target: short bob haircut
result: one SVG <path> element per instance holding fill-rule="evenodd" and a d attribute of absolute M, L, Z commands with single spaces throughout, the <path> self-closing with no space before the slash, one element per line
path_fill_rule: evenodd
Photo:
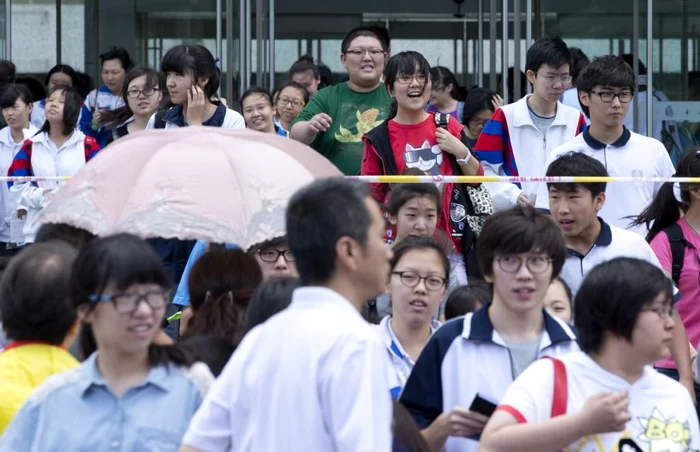
<path fill-rule="evenodd" d="M 640 312 L 654 301 L 662 293 L 666 302 L 671 303 L 673 289 L 671 280 L 658 268 L 649 262 L 632 258 L 617 258 L 593 268 L 584 280 L 576 296 L 574 307 L 574 321 L 579 333 L 578 339 L 581 349 L 587 353 L 595 353 L 601 350 L 605 331 L 617 337 L 630 341 Z"/>
<path fill-rule="evenodd" d="M 390 93 L 394 90 L 394 84 L 401 75 L 410 76 L 414 74 L 419 74 L 424 76 L 426 80 L 426 84 L 422 87 L 421 92 L 425 90 L 427 86 L 427 82 L 431 77 L 431 67 L 428 61 L 421 53 L 414 51 L 403 51 L 392 56 L 388 61 L 384 72 L 385 84 Z"/>
<path fill-rule="evenodd" d="M 296 82 L 290 80 L 279 86 L 276 91 L 277 95 L 277 101 L 281 92 L 287 88 L 292 88 L 298 90 L 302 94 L 303 100 L 305 104 L 309 102 L 309 94 L 305 87 L 300 84 Z"/>
<path fill-rule="evenodd" d="M 67 136 L 71 136 L 74 132 L 76 128 L 81 110 L 83 101 L 80 95 L 76 89 L 67 85 L 57 85 L 49 95 L 49 97 L 55 92 L 59 90 L 63 92 L 64 100 L 62 131 L 63 135 Z M 51 127 L 48 118 L 38 133 L 49 132 Z"/>
<path fill-rule="evenodd" d="M 393 248 L 393 256 L 390 262 L 390 272 L 393 272 L 395 268 L 401 261 L 404 256 L 412 251 L 417 251 L 432 250 L 438 255 L 444 271 L 445 285 L 445 290 L 449 286 L 450 266 L 450 262 L 443 248 L 438 242 L 431 238 L 427 237 L 419 237 L 409 236 L 396 244 Z"/>
<path fill-rule="evenodd" d="M 197 44 L 181 44 L 175 46 L 166 52 L 161 61 L 161 72 L 166 75 L 171 72 L 183 75 L 190 75 L 195 82 L 207 77 L 208 81 L 203 90 L 208 99 L 212 98 L 216 95 L 220 82 L 220 72 L 216 64 L 216 60 L 209 50 L 202 46 Z"/>
<path fill-rule="evenodd" d="M 578 76 L 576 84 L 579 94 L 579 102 L 586 116 L 590 117 L 590 113 L 588 107 L 580 103 L 580 92 L 590 93 L 596 86 L 603 86 L 622 89 L 627 87 L 633 94 L 637 88 L 636 79 L 632 67 L 624 61 L 622 57 L 611 55 L 596 58 L 584 68 Z"/>
<path fill-rule="evenodd" d="M 410 184 L 397 184 L 392 187 L 387 209 L 388 213 L 392 216 L 396 217 L 403 206 L 408 202 L 417 198 L 429 198 L 435 202 L 438 216 L 442 214 L 442 198 L 439 190 L 433 183 L 423 184 Z"/>
<path fill-rule="evenodd" d="M 579 152 L 572 151 L 561 155 L 549 165 L 546 172 L 546 176 L 557 177 L 582 176 L 607 177 L 608 173 L 604 165 L 594 158 Z M 548 189 L 553 188 L 559 191 L 571 193 L 580 188 L 590 191 L 593 198 L 606 191 L 606 182 L 597 182 L 595 183 L 547 183 Z"/>
<path fill-rule="evenodd" d="M 23 250 L 11 260 L 0 280 L 0 314 L 5 332 L 10 339 L 16 341 L 41 341 L 60 346 L 77 319 L 76 311 L 70 302 L 70 288 L 71 268 L 78 251 L 65 243 L 56 241 L 48 243 L 34 244 Z"/>
<path fill-rule="evenodd" d="M 510 209 L 498 212 L 489 217 L 484 223 L 482 232 L 477 243 L 477 259 L 483 276 L 493 276 L 493 264 L 496 257 L 531 252 L 541 253 L 552 259 L 552 281 L 559 275 L 566 257 L 566 249 L 564 239 L 557 225 L 548 214 L 537 211 L 533 206 L 517 206 Z"/>
<path fill-rule="evenodd" d="M 296 260 L 296 265 L 300 278 L 305 285 L 326 283 L 336 271 L 336 243 L 343 237 L 349 237 L 358 242 L 361 247 L 366 247 L 368 240 L 368 231 L 372 222 L 371 213 L 365 202 L 371 197 L 368 185 L 342 178 L 329 178 L 316 181 L 298 191 L 289 202 L 286 214 L 286 224 L 287 236 L 290 249 Z"/>

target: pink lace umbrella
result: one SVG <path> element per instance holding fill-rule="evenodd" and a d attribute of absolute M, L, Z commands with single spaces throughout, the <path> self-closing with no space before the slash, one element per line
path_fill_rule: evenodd
<path fill-rule="evenodd" d="M 230 130 L 210 127 L 188 127 L 188 128 L 146 131 L 127 136 L 102 151 L 59 191 L 42 212 L 39 221 L 43 223 L 64 223 L 85 229 L 99 236 L 120 232 L 129 232 L 145 238 L 154 237 L 204 240 L 219 243 L 233 243 L 246 248 L 253 244 L 285 234 L 285 210 L 289 199 L 296 190 L 318 178 L 342 176 L 341 172 L 326 159 L 307 146 L 283 137 L 251 131 Z"/>

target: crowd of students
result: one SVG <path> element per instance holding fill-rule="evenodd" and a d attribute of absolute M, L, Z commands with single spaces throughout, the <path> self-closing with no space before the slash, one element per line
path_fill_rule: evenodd
<path fill-rule="evenodd" d="M 502 183 L 366 184 L 341 178 L 318 181 L 300 190 L 288 203 L 286 233 L 244 250 L 235 245 L 139 238 L 126 234 L 100 238 L 66 225 L 38 225 L 36 216 L 60 188 L 62 182 L 10 183 L 2 189 L 4 216 L 0 237 L 7 260 L 0 281 L 0 320 L 6 337 L 0 344 L 0 450 L 101 450 L 262 451 L 273 450 L 402 451 L 623 450 L 692 450 L 700 448 L 693 356 L 700 339 L 700 257 L 700 188 L 692 183 Z M 101 55 L 104 85 L 81 100 L 74 70 L 62 64 L 48 74 L 49 98 L 35 103 L 24 85 L 4 86 L 0 100 L 7 127 L 0 131 L 0 170 L 12 176 L 71 176 L 119 138 L 139 130 L 202 126 L 250 129 L 303 141 L 349 175 L 393 175 L 700 176 L 700 148 L 683 152 L 676 169 L 665 144 L 624 126 L 637 85 L 632 67 L 613 54 L 586 61 L 556 35 L 538 39 L 527 52 L 525 77 L 533 92 L 508 105 L 494 92 L 474 87 L 463 97 L 454 74 L 412 50 L 391 55 L 389 35 L 371 26 L 352 29 L 341 43 L 341 58 L 349 79 L 335 85 L 309 57 L 301 57 L 275 92 L 252 86 L 240 96 L 240 114 L 216 96 L 221 76 L 213 55 L 203 46 L 183 44 L 166 51 L 158 70 L 134 66 L 122 48 Z M 578 106 L 561 103 L 575 89 Z"/>

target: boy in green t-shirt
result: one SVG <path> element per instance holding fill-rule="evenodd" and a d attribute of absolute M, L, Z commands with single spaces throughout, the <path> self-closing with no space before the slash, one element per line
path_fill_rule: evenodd
<path fill-rule="evenodd" d="M 349 75 L 349 81 L 320 90 L 309 102 L 293 124 L 290 134 L 292 138 L 309 145 L 326 157 L 346 175 L 359 175 L 363 148 L 362 136 L 387 118 L 390 109 L 391 99 L 381 80 L 387 53 L 387 44 L 378 32 L 372 28 L 360 27 L 349 32 L 341 44 L 341 60 Z"/>

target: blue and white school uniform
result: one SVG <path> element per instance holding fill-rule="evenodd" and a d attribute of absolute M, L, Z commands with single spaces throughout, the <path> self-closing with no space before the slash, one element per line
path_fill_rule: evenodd
<path fill-rule="evenodd" d="M 156 451 L 176 451 L 189 425 L 191 419 L 201 404 L 215 378 L 204 363 L 197 363 L 188 368 L 180 367 L 172 363 L 153 367 L 143 383 L 130 389 L 121 398 L 114 394 L 97 367 L 97 352 L 92 355 L 79 367 L 50 377 L 42 383 L 24 404 L 0 439 L 0 451 L 48 452 L 69 451 L 119 451 L 123 452 Z"/>
<path fill-rule="evenodd" d="M 114 110 L 125 105 L 121 95 L 116 95 L 111 92 L 108 87 L 104 86 L 92 91 L 86 98 L 81 111 L 81 115 L 79 120 L 80 130 L 86 135 L 95 138 L 101 149 L 106 145 L 106 141 L 111 132 L 110 130 L 100 127 L 93 126 L 93 115 L 96 111 L 103 110 Z"/>
<path fill-rule="evenodd" d="M 382 319 L 379 325 L 375 327 L 380 339 L 387 349 L 388 375 L 389 390 L 394 400 L 398 398 L 415 364 L 413 360 L 405 351 L 391 328 L 391 316 L 387 316 Z M 431 336 L 442 324 L 436 320 L 431 320 Z"/>
<path fill-rule="evenodd" d="M 12 241 L 9 221 L 12 215 L 16 215 L 18 197 L 11 193 L 6 183 L 2 183 L 0 190 L 2 212 L 0 215 L 0 242 L 8 243 Z M 24 140 L 20 143 L 15 143 L 12 137 L 10 126 L 0 129 L 0 174 L 7 175 L 14 158 L 22 147 Z M 29 128 L 23 130 L 24 139 L 29 139 L 38 131 L 30 124 Z"/>
<path fill-rule="evenodd" d="M 235 111 L 226 107 L 223 103 L 219 103 L 213 116 L 202 123 L 202 125 L 206 126 L 237 129 L 246 129 L 245 121 L 242 115 Z M 162 116 L 166 129 L 171 128 L 176 128 L 185 127 L 188 125 L 183 114 L 183 105 L 176 105 L 167 110 Z M 147 125 L 146 129 L 155 129 L 156 121 L 156 116 L 162 113 L 157 113 L 152 116 Z"/>

